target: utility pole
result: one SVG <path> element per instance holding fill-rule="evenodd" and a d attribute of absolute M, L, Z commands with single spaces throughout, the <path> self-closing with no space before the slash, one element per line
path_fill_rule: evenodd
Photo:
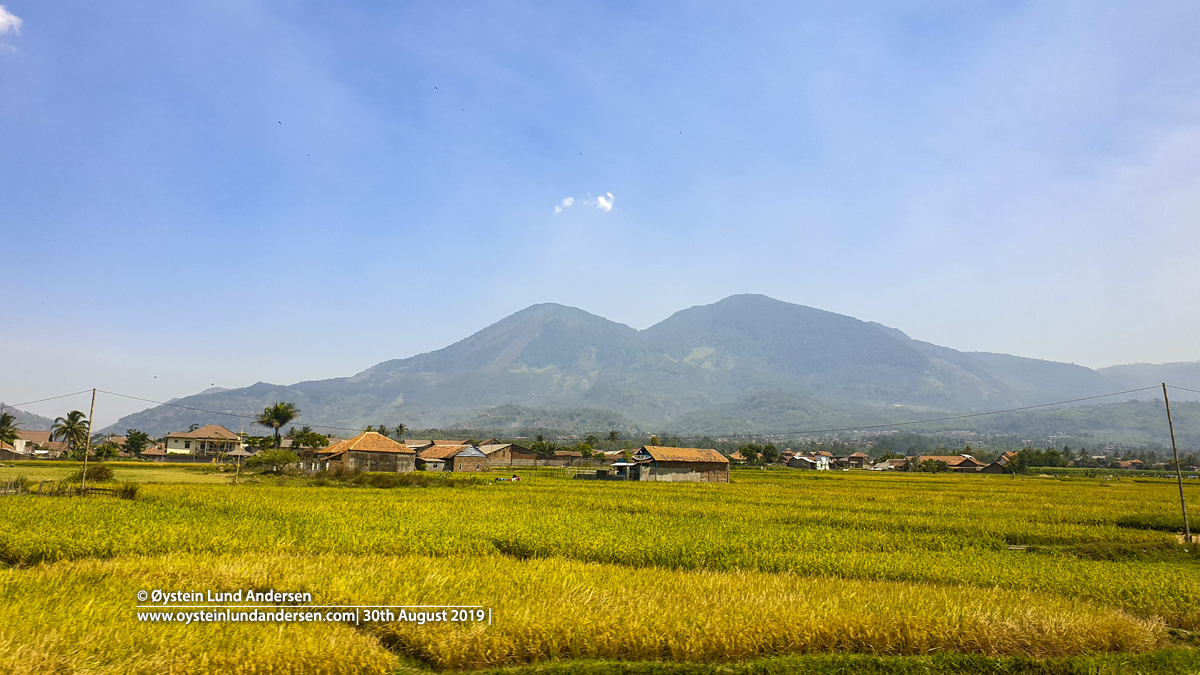
<path fill-rule="evenodd" d="M 86 489 L 86 478 L 88 462 L 88 455 L 90 451 L 90 447 L 92 427 L 92 419 L 94 415 L 96 392 L 94 387 L 92 395 L 91 406 L 88 419 L 88 424 L 87 437 L 85 445 L 84 464 L 81 482 L 81 492 Z"/>
<path fill-rule="evenodd" d="M 1173 426 L 1173 424 L 1167 391 L 1167 386 L 1164 382 L 1162 385 L 1172 444 L 1174 458 L 1177 474 L 1177 478 L 1184 523 L 1184 542 L 1190 544 L 1192 540 L 1182 480 L 1181 464 L 1179 458 Z"/>

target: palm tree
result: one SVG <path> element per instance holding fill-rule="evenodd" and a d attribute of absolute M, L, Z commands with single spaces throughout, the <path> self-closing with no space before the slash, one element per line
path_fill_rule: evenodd
<path fill-rule="evenodd" d="M 618 432 L 612 429 L 607 436 L 607 440 L 615 445 L 618 441 Z"/>
<path fill-rule="evenodd" d="M 264 409 L 264 412 L 255 419 L 254 424 L 261 426 L 273 428 L 274 447 L 279 448 L 281 444 L 280 428 L 299 416 L 300 412 L 294 403 L 286 402 L 278 402 Z"/>
<path fill-rule="evenodd" d="M 17 435 L 20 430 L 17 423 L 14 415 L 6 412 L 0 414 L 0 442 L 11 444 L 17 439 Z"/>
<path fill-rule="evenodd" d="M 394 427 L 393 432 L 398 440 L 402 441 L 404 435 L 410 430 L 404 423 L 399 423 Z"/>
<path fill-rule="evenodd" d="M 386 426 L 381 424 L 377 429 L 377 432 L 385 437 L 390 435 L 390 430 Z"/>
<path fill-rule="evenodd" d="M 88 427 L 88 421 L 81 411 L 75 410 L 69 412 L 66 417 L 57 417 L 51 429 L 51 439 L 65 441 L 69 450 L 85 445 L 87 441 Z"/>

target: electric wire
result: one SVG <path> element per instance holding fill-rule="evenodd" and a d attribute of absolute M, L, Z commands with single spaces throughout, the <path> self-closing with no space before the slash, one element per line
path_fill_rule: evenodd
<path fill-rule="evenodd" d="M 82 391 L 32 401 L 14 404 L 6 403 L 2 403 L 2 405 L 15 408 L 34 404 L 88 393 L 92 391 L 90 388 Z"/>

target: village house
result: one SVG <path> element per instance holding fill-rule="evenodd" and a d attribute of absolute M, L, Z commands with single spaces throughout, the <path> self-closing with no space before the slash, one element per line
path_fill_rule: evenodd
<path fill-rule="evenodd" d="M 15 433 L 17 437 L 12 444 L 13 452 L 28 458 L 56 458 L 68 448 L 66 442 L 51 441 L 51 431 L 41 431 L 19 430 Z"/>
<path fill-rule="evenodd" d="M 313 459 L 302 462 L 302 468 L 309 470 L 334 470 L 339 469 L 352 471 L 398 473 L 407 473 L 415 470 L 416 452 L 406 446 L 376 432 L 365 432 L 352 438 L 338 441 L 317 451 Z"/>
<path fill-rule="evenodd" d="M 566 467 L 580 464 L 585 460 L 581 451 L 560 450 L 554 452 L 549 461 L 550 465 L 555 466 Z"/>
<path fill-rule="evenodd" d="M 165 459 L 166 455 L 165 444 L 160 443 L 143 451 L 140 456 L 143 458 L 159 461 Z"/>
<path fill-rule="evenodd" d="M 813 470 L 817 470 L 817 461 L 810 457 L 802 455 L 795 455 L 787 461 L 787 467 Z"/>
<path fill-rule="evenodd" d="M 165 438 L 165 451 L 167 455 L 215 456 L 244 447 L 239 435 L 220 425 L 205 425 L 192 431 L 168 433 Z"/>
<path fill-rule="evenodd" d="M 905 470 L 908 460 L 895 457 L 875 463 L 871 468 L 878 471 L 901 470 Z"/>
<path fill-rule="evenodd" d="M 856 452 L 846 457 L 844 461 L 845 468 L 864 469 L 870 462 L 870 458 L 866 453 L 860 452 Z"/>
<path fill-rule="evenodd" d="M 1133 459 L 1134 460 L 1120 461 L 1120 468 L 1124 469 L 1128 469 L 1139 470 L 1143 468 L 1144 464 L 1141 460 Z"/>
<path fill-rule="evenodd" d="M 688 482 L 729 482 L 729 460 L 713 449 L 679 448 L 655 446 L 644 446 L 633 453 L 633 461 L 638 464 L 637 480 L 647 481 Z"/>
<path fill-rule="evenodd" d="M 1007 467 L 1011 460 L 1015 457 L 1017 453 L 1013 451 L 1005 451 L 996 460 L 981 468 L 979 472 L 990 474 L 1001 474 L 1005 472 Z"/>
<path fill-rule="evenodd" d="M 31 457 L 16 452 L 14 446 L 10 445 L 7 443 L 0 441 L 0 461 L 9 461 L 29 459 Z"/>
<path fill-rule="evenodd" d="M 786 464 L 790 467 L 817 470 L 829 470 L 831 467 L 831 456 L 827 453 L 798 453 Z"/>
<path fill-rule="evenodd" d="M 980 471 L 985 465 L 972 457 L 968 455 L 955 455 L 951 456 L 919 456 L 916 461 L 910 464 L 910 470 L 915 471 L 919 471 L 922 464 L 927 461 L 940 461 L 945 463 L 951 472 L 962 473 L 975 473 Z"/>
<path fill-rule="evenodd" d="M 538 454 L 532 450 L 518 445 L 511 445 L 510 450 L 509 465 L 516 467 L 532 467 L 536 466 L 539 458 Z"/>
<path fill-rule="evenodd" d="M 477 446 L 480 451 L 484 453 L 487 458 L 489 467 L 511 466 L 511 454 L 512 444 L 496 443 L 490 443 Z"/>
<path fill-rule="evenodd" d="M 475 472 L 487 471 L 489 467 L 487 455 L 473 445 L 431 445 L 417 453 L 417 462 L 428 471 Z"/>

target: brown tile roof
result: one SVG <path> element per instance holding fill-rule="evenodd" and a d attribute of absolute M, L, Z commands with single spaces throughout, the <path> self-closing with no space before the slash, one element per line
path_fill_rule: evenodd
<path fill-rule="evenodd" d="M 414 454 L 414 451 L 403 444 L 399 443 L 376 432 L 365 432 L 352 438 L 339 441 L 319 450 L 317 454 L 326 457 L 331 457 L 351 450 L 371 452 L 390 452 L 404 454 Z"/>
<path fill-rule="evenodd" d="M 942 461 L 951 467 L 960 466 L 984 466 L 984 464 L 968 457 L 964 457 L 960 455 L 953 455 L 951 456 L 920 456 L 917 461 L 918 465 L 927 460 Z"/>
<path fill-rule="evenodd" d="M 582 452 L 574 451 L 570 451 L 560 450 L 554 452 L 554 457 L 561 457 L 582 458 L 583 456 Z"/>
<path fill-rule="evenodd" d="M 869 458 L 868 454 L 861 452 L 856 452 L 847 456 L 849 458 Z"/>
<path fill-rule="evenodd" d="M 145 450 L 140 454 L 143 456 L 148 456 L 153 457 L 160 456 L 164 456 L 167 454 L 164 448 L 156 447 Z"/>
<path fill-rule="evenodd" d="M 167 438 L 202 439 L 241 440 L 237 434 L 222 426 L 218 425 L 205 425 L 193 431 L 187 432 L 175 432 L 167 434 Z"/>
<path fill-rule="evenodd" d="M 14 447 L 0 440 L 0 450 L 15 451 Z"/>
<path fill-rule="evenodd" d="M 16 434 L 17 438 L 35 443 L 44 445 L 51 442 L 51 431 L 45 431 L 17 430 Z"/>
<path fill-rule="evenodd" d="M 455 445 L 448 445 L 436 444 L 423 449 L 418 453 L 418 457 L 425 460 L 443 460 L 451 458 L 471 446 L 463 444 Z"/>
<path fill-rule="evenodd" d="M 654 446 L 644 446 L 638 451 L 645 451 L 656 461 L 681 462 L 698 462 L 726 463 L 730 461 L 713 449 L 681 448 Z"/>

